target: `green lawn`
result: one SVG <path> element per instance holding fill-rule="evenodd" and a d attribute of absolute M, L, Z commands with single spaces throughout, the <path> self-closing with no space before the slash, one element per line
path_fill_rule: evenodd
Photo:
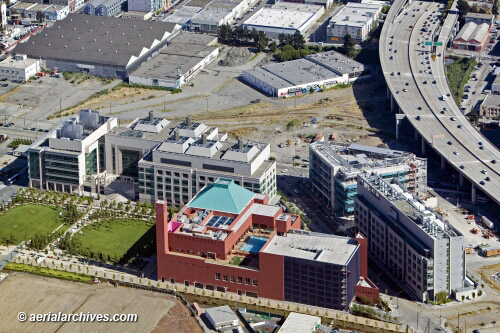
<path fill-rule="evenodd" d="M 9 240 L 13 240 L 10 243 L 16 244 L 22 241 L 26 241 L 37 235 L 48 235 L 54 231 L 61 223 L 59 220 L 59 213 L 57 209 L 50 207 L 39 205 L 25 205 L 15 207 L 0 216 L 0 244 L 7 244 Z"/>
<path fill-rule="evenodd" d="M 154 253 L 155 249 L 155 231 L 154 224 L 145 221 L 129 219 L 110 219 L 93 223 L 83 228 L 81 233 L 75 234 L 73 238 L 77 252 L 88 257 L 99 259 L 99 253 L 102 253 L 104 260 L 108 260 L 108 256 L 111 261 L 116 261 L 120 260 L 125 261 L 138 255 L 150 255 Z"/>

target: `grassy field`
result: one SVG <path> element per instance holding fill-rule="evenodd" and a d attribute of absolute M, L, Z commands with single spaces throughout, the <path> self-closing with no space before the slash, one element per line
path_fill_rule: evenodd
<path fill-rule="evenodd" d="M 152 223 L 144 221 L 128 219 L 111 219 L 94 223 L 83 228 L 82 233 L 74 234 L 73 241 L 77 244 L 79 254 L 92 258 L 116 261 L 120 260 L 126 260 L 135 257 L 139 254 L 153 254 L 155 247 L 155 229 Z M 102 253 L 102 258 L 99 258 L 99 253 Z"/>
<path fill-rule="evenodd" d="M 59 220 L 59 212 L 55 208 L 39 205 L 25 205 L 15 207 L 0 216 L 0 244 L 6 244 L 8 239 L 14 241 L 10 243 L 16 243 L 29 240 L 36 235 L 48 235 L 58 227 L 61 223 Z"/>
<path fill-rule="evenodd" d="M 44 276 L 76 282 L 89 283 L 94 279 L 91 276 L 70 272 L 59 271 L 59 270 L 42 267 L 38 267 L 11 262 L 6 265 L 5 269 L 13 271 L 24 272 L 32 274 Z"/>

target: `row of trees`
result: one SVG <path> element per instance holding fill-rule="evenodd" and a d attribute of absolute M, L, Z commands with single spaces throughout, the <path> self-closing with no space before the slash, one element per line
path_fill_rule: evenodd
<path fill-rule="evenodd" d="M 270 52 L 275 52 L 278 46 L 283 46 L 287 44 L 291 45 L 294 49 L 299 50 L 303 49 L 305 46 L 305 39 L 299 31 L 296 31 L 294 35 L 282 34 L 279 35 L 279 45 L 273 41 L 269 44 L 269 39 L 265 32 L 256 30 L 255 28 L 251 30 L 244 26 L 238 26 L 233 29 L 232 25 L 227 23 L 219 27 L 218 36 L 219 42 L 229 45 L 235 45 L 240 46 L 244 45 L 256 47 L 259 51 L 263 51 L 269 48 Z"/>

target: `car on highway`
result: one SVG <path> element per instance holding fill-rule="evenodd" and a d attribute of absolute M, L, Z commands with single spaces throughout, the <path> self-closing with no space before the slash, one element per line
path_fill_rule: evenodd
<path fill-rule="evenodd" d="M 487 174 L 487 171 L 484 169 L 482 169 L 481 172 L 483 174 Z"/>
<path fill-rule="evenodd" d="M 442 95 L 441 98 L 442 101 L 446 101 L 447 100 L 445 95 Z"/>
<path fill-rule="evenodd" d="M 462 125 L 460 124 L 456 126 L 458 127 L 457 128 L 461 129 L 462 127 Z"/>
<path fill-rule="evenodd" d="M 459 155 L 459 152 L 455 151 L 452 153 L 455 155 Z"/>
<path fill-rule="evenodd" d="M 452 145 L 452 142 L 450 141 L 447 142 L 448 145 Z"/>

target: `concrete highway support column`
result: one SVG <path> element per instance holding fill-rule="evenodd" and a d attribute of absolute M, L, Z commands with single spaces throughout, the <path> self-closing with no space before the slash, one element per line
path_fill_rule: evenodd
<path fill-rule="evenodd" d="M 417 130 L 415 128 L 414 131 L 414 140 L 417 141 L 419 137 L 419 134 Z"/>
<path fill-rule="evenodd" d="M 476 187 L 473 183 L 472 185 L 471 192 L 471 200 L 472 204 L 476 204 L 477 203 L 476 192 Z"/>
<path fill-rule="evenodd" d="M 463 186 L 464 184 L 464 177 L 462 173 L 459 173 L 459 186 Z"/>
<path fill-rule="evenodd" d="M 397 112 L 397 109 L 396 108 L 398 107 L 394 97 L 391 94 L 391 112 Z"/>
<path fill-rule="evenodd" d="M 403 114 L 396 114 L 396 140 L 399 140 L 399 132 L 401 124 L 401 122 L 405 117 L 405 115 Z"/>
<path fill-rule="evenodd" d="M 426 153 L 426 143 L 424 137 L 422 137 L 421 140 L 421 151 L 422 155 L 425 155 Z"/>
<path fill-rule="evenodd" d="M 446 166 L 446 162 L 444 157 L 442 155 L 441 158 L 441 170 L 444 171 Z"/>
<path fill-rule="evenodd" d="M 392 94 L 391 96 L 391 92 L 388 86 L 387 85 L 386 96 L 387 99 L 391 98 Z"/>

